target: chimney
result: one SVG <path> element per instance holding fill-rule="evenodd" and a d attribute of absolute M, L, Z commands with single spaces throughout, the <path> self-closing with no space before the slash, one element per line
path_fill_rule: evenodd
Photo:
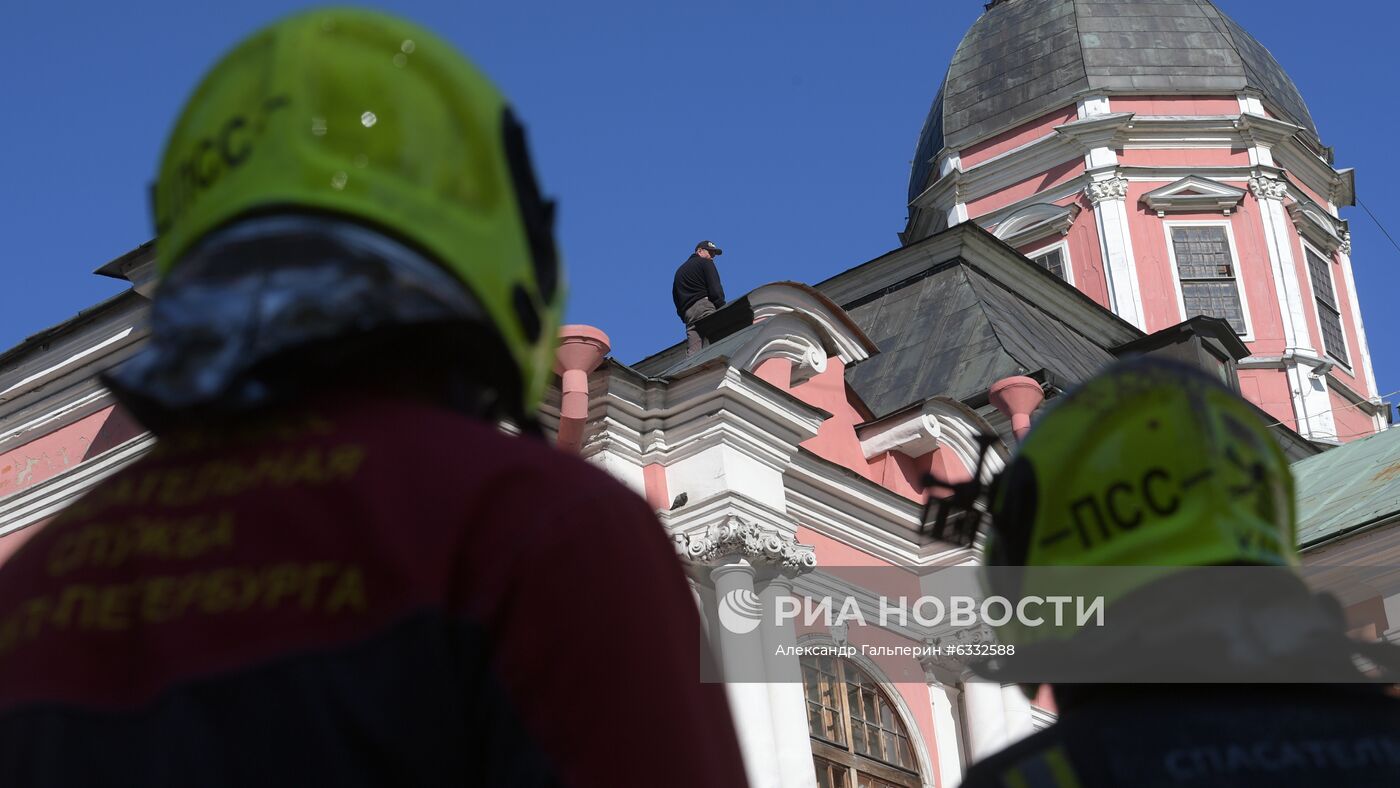
<path fill-rule="evenodd" d="M 555 371 L 562 376 L 562 396 L 557 441 L 557 447 L 576 454 L 581 448 L 584 426 L 588 413 L 589 374 L 596 369 L 610 349 L 610 341 L 607 335 L 595 327 L 579 324 L 561 326 L 560 343 L 556 351 Z"/>
<path fill-rule="evenodd" d="M 992 385 L 988 392 L 991 403 L 1002 413 L 1010 418 L 1013 431 L 1017 440 L 1022 440 L 1030 428 L 1031 415 L 1044 399 L 1044 393 L 1039 383 L 1030 377 L 1022 376 L 1014 376 L 1000 379 Z"/>

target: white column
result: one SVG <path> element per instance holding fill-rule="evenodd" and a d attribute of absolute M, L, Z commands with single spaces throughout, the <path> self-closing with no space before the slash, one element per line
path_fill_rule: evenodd
<path fill-rule="evenodd" d="M 754 788 L 783 788 L 775 755 L 775 745 L 767 684 L 763 680 L 762 670 L 764 665 L 762 637 L 758 627 L 745 632 L 735 632 L 720 615 L 717 630 L 719 638 L 720 663 L 750 786 Z M 746 560 L 739 558 L 710 570 L 718 605 L 724 605 L 726 597 L 733 593 L 743 599 L 754 599 L 754 567 Z"/>
<path fill-rule="evenodd" d="M 1006 714 L 1000 684 L 968 674 L 963 683 L 963 695 L 966 709 L 968 750 L 971 761 L 976 762 L 1004 748 L 1008 742 Z"/>
<path fill-rule="evenodd" d="M 1137 275 L 1126 206 L 1128 181 L 1111 170 L 1095 176 L 1086 188 L 1086 194 L 1093 206 L 1108 289 L 1111 310 L 1126 321 L 1143 330 L 1147 330 Z"/>
<path fill-rule="evenodd" d="M 806 705 L 799 658 L 792 652 L 796 645 L 795 625 L 791 619 L 778 626 L 773 612 L 777 609 L 778 599 L 792 596 L 792 579 L 780 576 L 770 579 L 760 592 L 764 616 L 759 629 L 765 658 L 768 662 L 767 683 L 777 767 L 783 788 L 816 788 L 812 749 L 807 726 Z"/>
<path fill-rule="evenodd" d="M 929 676 L 928 688 L 932 707 L 935 741 L 937 752 L 940 788 L 956 788 L 961 782 L 965 769 L 960 702 L 961 691 L 955 686 L 939 679 Z"/>
<path fill-rule="evenodd" d="M 1021 740 L 1034 732 L 1030 702 L 1017 684 L 1002 686 L 1002 699 L 1007 721 L 1007 732 L 1008 744 Z"/>

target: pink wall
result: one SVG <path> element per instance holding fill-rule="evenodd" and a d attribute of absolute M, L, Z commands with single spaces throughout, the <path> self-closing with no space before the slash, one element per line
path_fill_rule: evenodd
<path fill-rule="evenodd" d="M 124 410 L 108 407 L 0 455 L 0 497 L 11 495 L 59 474 L 89 457 L 111 448 L 140 433 L 141 429 Z"/>
<path fill-rule="evenodd" d="M 962 168 L 965 170 L 994 157 L 1052 133 L 1055 126 L 1061 125 L 1077 118 L 1077 109 L 1073 105 L 1047 114 L 1027 123 L 963 149 L 960 153 Z"/>
<path fill-rule="evenodd" d="M 867 462 L 854 429 L 859 424 L 869 419 L 869 414 L 861 412 L 852 401 L 854 396 L 847 388 L 844 378 L 844 364 L 839 357 L 828 357 L 826 370 L 791 388 L 792 394 L 805 403 L 827 411 L 833 415 L 820 424 L 817 435 L 803 442 L 801 446 L 823 458 L 855 471 L 877 483 L 881 474 Z"/>
<path fill-rule="evenodd" d="M 1205 148 L 1161 149 L 1148 149 L 1128 148 L 1119 152 L 1119 163 L 1126 166 L 1187 166 L 1200 167 L 1238 165 L 1249 165 L 1249 155 L 1247 149 Z M 1157 184 L 1154 189 L 1166 184 Z"/>
<path fill-rule="evenodd" d="M 1331 404 L 1338 437 L 1341 441 L 1346 442 L 1364 437 L 1375 432 L 1375 427 L 1370 417 L 1352 404 L 1349 400 L 1334 391 L 1329 391 Z"/>
<path fill-rule="evenodd" d="M 1110 98 L 1110 110 L 1115 113 L 1120 112 L 1132 112 L 1143 115 L 1239 115 L 1239 103 L 1237 98 L 1229 96 L 1115 96 Z"/>
<path fill-rule="evenodd" d="M 1085 166 L 1082 157 L 1076 157 L 1069 161 L 1058 164 L 1037 175 L 1001 190 L 968 203 L 967 207 L 969 218 L 975 218 L 1078 177 L 1084 172 Z"/>
<path fill-rule="evenodd" d="M 1296 431 L 1297 427 L 1288 380 L 1284 371 L 1275 369 L 1246 369 L 1238 372 L 1242 395 L 1248 400 L 1263 409 L 1275 420 L 1282 423 Z"/>

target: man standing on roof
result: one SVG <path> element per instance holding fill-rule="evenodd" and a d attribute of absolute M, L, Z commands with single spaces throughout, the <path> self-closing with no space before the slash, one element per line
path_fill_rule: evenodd
<path fill-rule="evenodd" d="M 703 341 L 695 327 L 696 322 L 724 306 L 725 300 L 722 285 L 713 260 L 723 253 L 712 241 L 706 240 L 697 244 L 693 254 L 677 268 L 673 281 L 673 299 L 678 315 L 685 325 L 687 332 L 687 355 L 692 355 L 702 347 Z"/>
<path fill-rule="evenodd" d="M 564 292 L 552 231 L 552 205 L 537 190 L 521 125 L 499 91 L 449 44 L 419 27 L 364 9 L 322 9 L 296 14 L 253 35 L 219 62 L 194 92 L 168 140 L 154 192 L 159 276 L 146 351 L 106 379 L 113 391 L 159 439 L 154 451 L 108 478 L 32 537 L 0 571 L 0 771 L 7 785 L 271 785 L 743 786 L 745 779 L 722 685 L 700 683 L 701 638 L 695 603 L 670 542 L 645 503 L 606 474 L 545 444 L 533 417 L 549 380 Z"/>

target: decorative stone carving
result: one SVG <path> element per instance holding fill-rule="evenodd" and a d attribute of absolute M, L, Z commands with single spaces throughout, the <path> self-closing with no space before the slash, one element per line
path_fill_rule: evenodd
<path fill-rule="evenodd" d="M 746 522 L 735 516 L 729 516 L 722 523 L 709 525 L 702 532 L 675 534 L 674 539 L 678 552 L 687 559 L 700 563 L 713 563 L 732 556 L 741 556 L 753 563 L 766 563 L 784 570 L 807 571 L 817 566 L 814 547 L 800 544 L 793 538 L 751 522 Z"/>
<path fill-rule="evenodd" d="M 1281 200 L 1287 196 L 1288 189 L 1287 183 L 1279 179 L 1263 176 L 1252 176 L 1249 181 L 1249 187 L 1257 201 L 1266 199 Z"/>
<path fill-rule="evenodd" d="M 920 659 L 920 664 L 924 671 L 927 680 L 947 684 L 952 683 L 965 670 L 969 657 L 946 653 L 930 654 Z M 996 642 L 993 630 L 987 624 L 980 624 L 975 626 L 957 630 L 947 635 L 926 639 L 925 644 L 932 648 L 943 648 L 956 645 L 970 645 Z"/>
<path fill-rule="evenodd" d="M 1339 248 L 1342 254 L 1350 256 L 1351 252 L 1351 235 L 1349 230 L 1344 230 L 1340 233 L 1341 243 Z"/>
<path fill-rule="evenodd" d="M 1085 192 L 1089 200 L 1095 204 L 1108 199 L 1125 199 L 1128 191 L 1128 182 L 1126 178 L 1119 176 L 1115 176 L 1108 179 L 1090 182 L 1086 187 Z"/>

